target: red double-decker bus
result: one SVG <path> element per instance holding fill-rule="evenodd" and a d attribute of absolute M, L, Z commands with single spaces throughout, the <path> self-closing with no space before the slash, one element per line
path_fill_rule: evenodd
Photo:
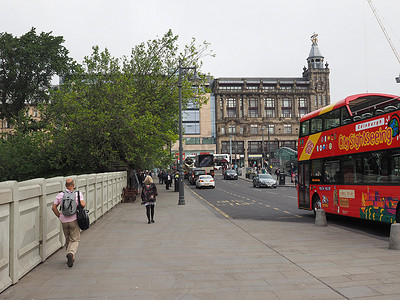
<path fill-rule="evenodd" d="M 371 93 L 350 96 L 336 103 L 310 113 L 301 118 L 298 147 L 298 205 L 299 209 L 314 210 L 322 208 L 328 213 L 392 223 L 400 221 L 400 208 L 398 204 L 400 196 L 400 137 L 399 133 L 400 113 L 400 97 L 391 95 Z"/>

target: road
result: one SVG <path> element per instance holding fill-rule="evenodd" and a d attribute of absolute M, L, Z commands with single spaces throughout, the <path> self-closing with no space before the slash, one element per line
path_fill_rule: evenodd
<path fill-rule="evenodd" d="M 296 223 L 303 222 L 314 223 L 314 218 L 313 212 L 297 209 L 297 192 L 295 188 L 291 187 L 279 187 L 274 189 L 264 188 L 254 188 L 251 182 L 242 179 L 236 180 L 223 180 L 221 175 L 215 174 L 216 185 L 216 189 L 197 189 L 186 181 L 187 185 L 192 191 L 196 195 L 221 214 L 228 218 L 235 219 L 247 219 L 277 221 L 292 222 Z M 367 234 L 384 239 L 388 239 L 390 232 L 390 224 L 387 224 L 333 215 L 328 215 L 328 224 L 332 226 L 337 226 L 345 229 Z"/>

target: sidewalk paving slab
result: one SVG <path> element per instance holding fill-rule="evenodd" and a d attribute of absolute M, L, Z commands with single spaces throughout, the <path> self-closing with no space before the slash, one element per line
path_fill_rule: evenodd
<path fill-rule="evenodd" d="M 121 203 L 93 224 L 90 229 L 82 233 L 75 264 L 72 268 L 67 268 L 64 248 L 58 251 L 15 284 L 0 294 L 1 299 L 251 299 L 400 299 L 400 251 L 388 250 L 388 241 L 334 227 L 317 227 L 312 224 L 301 223 L 227 219 L 192 194 L 189 189 L 185 189 L 185 205 L 178 205 L 178 193 L 157 184 L 159 194 L 155 211 L 155 224 L 147 224 L 145 209 L 138 200 L 133 203 Z"/>

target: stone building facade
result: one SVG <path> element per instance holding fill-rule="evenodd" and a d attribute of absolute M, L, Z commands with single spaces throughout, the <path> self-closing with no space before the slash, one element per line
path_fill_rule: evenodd
<path fill-rule="evenodd" d="M 299 128 L 299 121 L 302 116 L 310 112 L 330 104 L 329 68 L 319 50 L 317 38 L 313 34 L 311 49 L 307 61 L 307 67 L 303 68 L 302 77 L 292 77 L 288 78 L 274 77 L 252 78 L 218 78 L 213 81 L 212 90 L 215 100 L 216 152 L 232 155 L 232 161 L 241 166 L 262 166 L 279 167 L 279 161 L 274 155 L 276 150 L 281 147 L 287 147 L 297 151 L 297 143 Z"/>

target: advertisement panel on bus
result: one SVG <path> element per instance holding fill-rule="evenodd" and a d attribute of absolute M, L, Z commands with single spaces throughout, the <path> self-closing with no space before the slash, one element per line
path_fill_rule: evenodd
<path fill-rule="evenodd" d="M 336 156 L 355 153 L 360 151 L 364 152 L 373 151 L 390 148 L 400 147 L 399 125 L 400 119 L 398 113 L 394 113 L 361 122 L 349 124 L 338 128 L 321 132 L 299 139 L 298 151 L 299 155 L 299 161 L 326 157 L 327 156 Z"/>

